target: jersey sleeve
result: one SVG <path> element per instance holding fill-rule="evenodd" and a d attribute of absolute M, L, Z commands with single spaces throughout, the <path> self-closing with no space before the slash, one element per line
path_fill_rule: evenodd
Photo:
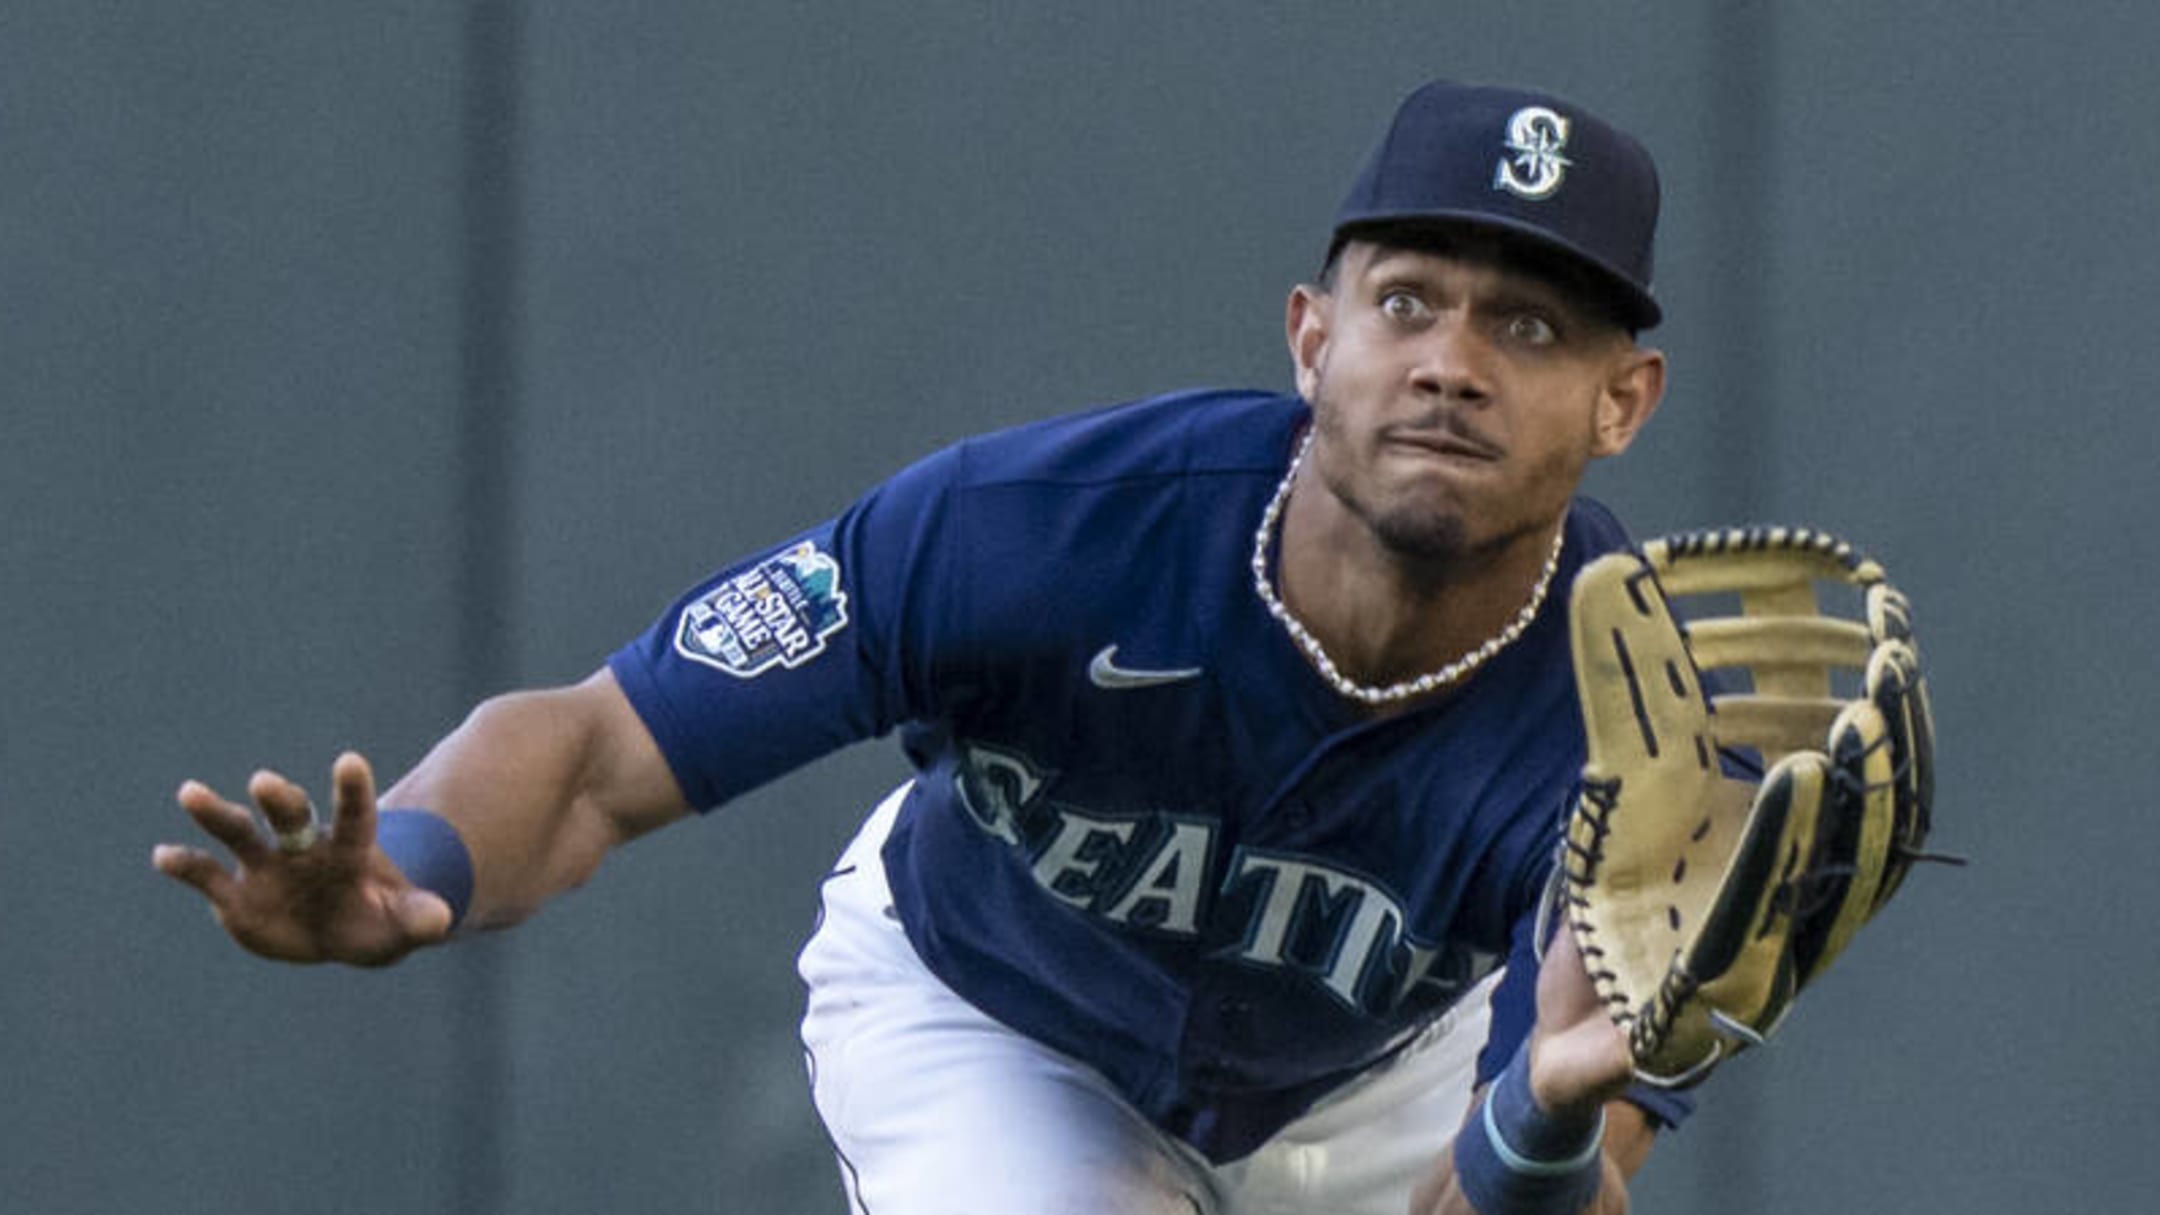
<path fill-rule="evenodd" d="M 655 739 L 689 803 L 704 812 L 851 742 L 883 734 L 902 722 L 935 714 L 935 688 L 958 686 L 945 669 L 948 639 L 961 629 L 958 564 L 966 548 L 949 505 L 963 449 L 953 447 L 912 466 L 833 519 L 715 574 L 680 597 L 646 632 L 610 656 L 609 667 Z"/>

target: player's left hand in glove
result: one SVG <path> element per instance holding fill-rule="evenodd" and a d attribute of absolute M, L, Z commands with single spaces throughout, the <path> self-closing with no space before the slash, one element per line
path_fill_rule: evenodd
<path fill-rule="evenodd" d="M 452 909 L 441 897 L 412 885 L 376 844 L 377 807 L 373 775 L 363 757 L 347 752 L 333 766 L 334 806 L 330 824 L 319 824 L 305 790 L 272 772 L 257 772 L 247 790 L 269 827 L 268 838 L 248 807 L 225 800 L 207 786 L 190 780 L 177 791 L 178 804 L 207 832 L 228 848 L 238 865 L 230 871 L 214 855 L 193 847 L 165 843 L 153 850 L 154 867 L 201 892 L 219 922 L 240 945 L 264 957 L 293 962 L 339 961 L 362 966 L 388 965 L 418 947 L 445 940 L 452 926 Z"/>
<path fill-rule="evenodd" d="M 1718 1061 L 1772 1033 L 1801 989 L 1821 974 L 1895 891 L 1928 835 L 1933 788 L 1933 730 L 1908 603 L 1876 565 L 1833 536 L 1783 528 L 1709 532 L 1669 538 L 1592 562 L 1575 581 L 1571 614 L 1574 656 L 1589 749 L 1581 794 L 1568 826 L 1559 886 L 1574 939 L 1612 1019 L 1626 1032 L 1636 1074 L 1645 1081 L 1678 1088 L 1699 1081 Z M 1710 594 L 1738 598 L 1739 614 L 1680 623 L 1668 600 Z M 1817 585 L 1845 586 L 1861 600 L 1857 620 L 1824 614 Z M 1704 670 L 1748 678 L 1739 690 L 1705 689 Z"/>

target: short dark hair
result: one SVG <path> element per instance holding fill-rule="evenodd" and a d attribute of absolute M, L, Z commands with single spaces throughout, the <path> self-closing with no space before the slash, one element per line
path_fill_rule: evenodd
<path fill-rule="evenodd" d="M 1496 226 L 1444 221 L 1384 221 L 1349 225 L 1337 231 L 1328 248 L 1316 283 L 1324 290 L 1334 292 L 1342 251 L 1354 241 L 1382 247 L 1497 264 L 1535 277 L 1577 304 L 1585 313 L 1635 337 L 1640 332 L 1624 289 L 1596 268 L 1536 240 Z"/>

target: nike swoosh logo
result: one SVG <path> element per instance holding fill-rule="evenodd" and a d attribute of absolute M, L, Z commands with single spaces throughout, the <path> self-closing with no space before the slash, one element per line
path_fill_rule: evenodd
<path fill-rule="evenodd" d="M 1197 677 L 1203 673 L 1202 668 L 1150 669 L 1120 667 L 1115 663 L 1116 645 L 1111 644 L 1095 654 L 1089 665 L 1088 674 L 1090 681 L 1097 687 L 1112 690 L 1130 690 L 1180 682 Z"/>

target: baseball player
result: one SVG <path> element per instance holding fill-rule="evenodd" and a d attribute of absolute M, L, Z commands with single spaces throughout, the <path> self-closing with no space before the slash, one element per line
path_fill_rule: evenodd
<path fill-rule="evenodd" d="M 977 437 L 922 459 L 825 522 L 719 571 L 579 685 L 491 699 L 379 799 L 364 759 L 340 756 L 327 826 L 296 783 L 259 772 L 243 805 L 189 781 L 177 800 L 238 862 L 174 844 L 156 850 L 155 867 L 200 891 L 239 944 L 275 959 L 381 964 L 463 932 L 512 924 L 588 877 L 616 845 L 730 799 L 851 741 L 897 730 L 915 776 L 880 802 L 823 886 L 819 924 L 803 952 L 805 1058 L 852 1210 L 878 1215 L 942 1212 L 1480 1212 L 1495 1215 L 1620 1211 L 1656 1129 L 1686 1116 L 1686 1099 L 1632 1085 L 1627 1043 L 1603 1012 L 1568 933 L 1541 933 L 1539 908 L 1586 752 L 1568 650 L 1565 587 L 1586 561 L 1627 542 L 1612 514 L 1575 493 L 1587 463 L 1627 449 L 1662 397 L 1666 363 L 1635 336 L 1660 318 L 1649 288 L 1658 183 L 1642 147 L 1580 107 L 1540 92 L 1433 82 L 1407 97 L 1340 210 L 1321 275 L 1289 294 L 1286 327 L 1296 392 L 1184 392 Z"/>

